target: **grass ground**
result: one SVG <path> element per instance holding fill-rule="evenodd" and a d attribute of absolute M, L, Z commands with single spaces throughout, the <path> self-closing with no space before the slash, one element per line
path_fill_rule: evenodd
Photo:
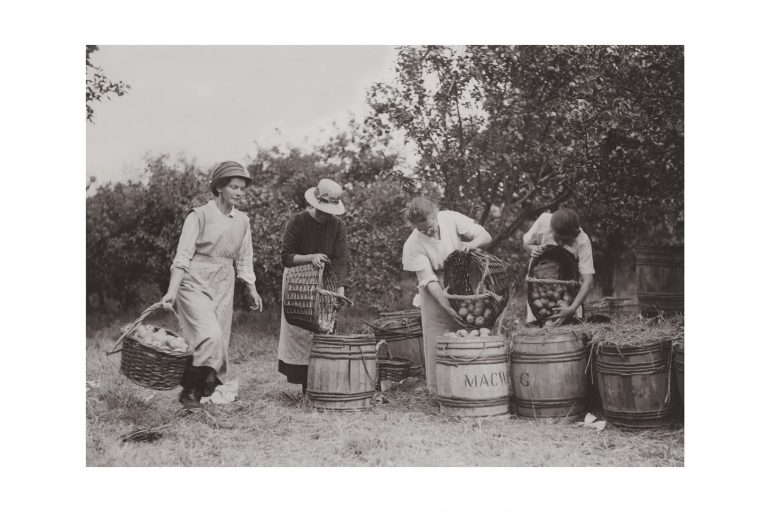
<path fill-rule="evenodd" d="M 113 345 L 120 323 L 116 321 L 87 329 L 87 379 L 91 384 L 86 393 L 87 409 L 86 452 L 87 466 L 683 466 L 684 436 L 682 425 L 647 431 L 624 430 L 608 426 L 602 432 L 563 420 L 526 419 L 513 416 L 471 419 L 459 419 L 441 416 L 436 399 L 427 395 L 420 381 L 383 393 L 388 403 L 377 404 L 370 411 L 349 413 L 320 412 L 291 398 L 300 388 L 287 383 L 277 372 L 277 313 L 236 313 L 230 350 L 233 369 L 228 377 L 239 379 L 239 396 L 233 404 L 206 405 L 204 414 L 183 415 L 176 400 L 178 391 L 156 391 L 138 387 L 118 373 L 119 355 L 106 356 L 105 351 Z M 120 436 L 141 428 L 157 427 L 161 437 L 153 442 L 120 443 Z"/>

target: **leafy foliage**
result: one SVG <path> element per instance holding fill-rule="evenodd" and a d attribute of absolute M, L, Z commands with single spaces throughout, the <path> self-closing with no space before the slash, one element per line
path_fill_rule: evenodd
<path fill-rule="evenodd" d="M 100 66 L 95 66 L 91 61 L 91 54 L 99 49 L 97 45 L 86 45 L 86 117 L 87 121 L 93 122 L 94 111 L 93 106 L 93 101 L 102 101 L 102 98 L 110 99 L 110 95 L 123 96 L 131 87 L 122 81 L 114 82 L 107 77 Z"/>

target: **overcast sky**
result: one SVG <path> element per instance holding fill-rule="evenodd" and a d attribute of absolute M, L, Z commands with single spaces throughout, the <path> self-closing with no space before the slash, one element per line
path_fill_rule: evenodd
<path fill-rule="evenodd" d="M 126 180 L 140 175 L 145 154 L 168 153 L 173 156 L 183 153 L 205 168 L 220 160 L 242 160 L 248 155 L 254 155 L 257 147 L 284 142 L 304 144 L 315 140 L 336 121 L 344 123 L 349 113 L 364 113 L 366 89 L 375 81 L 390 80 L 394 77 L 395 48 L 388 46 L 101 46 L 92 56 L 92 62 L 101 67 L 112 81 L 122 80 L 132 86 L 128 94 L 95 104 L 95 124 L 87 123 L 87 175 L 97 176 L 98 183 Z"/>

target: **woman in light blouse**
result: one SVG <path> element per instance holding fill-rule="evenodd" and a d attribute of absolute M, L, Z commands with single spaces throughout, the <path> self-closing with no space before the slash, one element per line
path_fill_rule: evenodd
<path fill-rule="evenodd" d="M 436 338 L 448 330 L 455 330 L 461 327 L 459 314 L 454 311 L 445 295 L 443 280 L 443 268 L 446 258 L 456 250 L 468 250 L 480 248 L 491 242 L 492 238 L 485 229 L 463 214 L 449 210 L 439 211 L 437 205 L 425 198 L 419 197 L 412 200 L 404 212 L 405 220 L 415 228 L 403 246 L 403 270 L 415 272 L 418 280 L 425 358 L 425 364 L 428 392 L 436 394 Z"/>
<path fill-rule="evenodd" d="M 233 300 L 236 275 L 243 281 L 253 302 L 252 308 L 261 311 L 262 301 L 255 287 L 250 222 L 246 214 L 235 208 L 240 202 L 246 188 L 253 180 L 239 163 L 228 161 L 218 165 L 212 175 L 210 186 L 214 199 L 204 205 L 191 209 L 186 217 L 171 270 L 169 287 L 161 302 L 175 306 L 181 326 L 181 336 L 195 348 L 192 365 L 187 368 L 182 380 L 182 390 L 179 400 L 186 409 L 199 409 L 201 397 L 211 395 L 228 368 L 228 349 L 233 311 Z"/>

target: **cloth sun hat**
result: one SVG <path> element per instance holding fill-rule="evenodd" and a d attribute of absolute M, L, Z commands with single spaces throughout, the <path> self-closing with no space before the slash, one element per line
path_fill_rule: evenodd
<path fill-rule="evenodd" d="M 233 178 L 235 177 L 244 179 L 246 182 L 246 186 L 250 186 L 252 179 L 248 172 L 243 167 L 243 166 L 233 161 L 226 161 L 219 164 L 214 170 L 211 176 L 210 185 L 211 192 L 215 195 L 217 195 L 216 187 L 220 179 L 225 178 Z"/>
<path fill-rule="evenodd" d="M 321 179 L 317 187 L 311 187 L 305 193 L 305 199 L 309 204 L 319 210 L 332 215 L 343 215 L 346 211 L 344 206 L 340 199 L 343 191 L 341 186 L 337 183 L 329 179 Z"/>

